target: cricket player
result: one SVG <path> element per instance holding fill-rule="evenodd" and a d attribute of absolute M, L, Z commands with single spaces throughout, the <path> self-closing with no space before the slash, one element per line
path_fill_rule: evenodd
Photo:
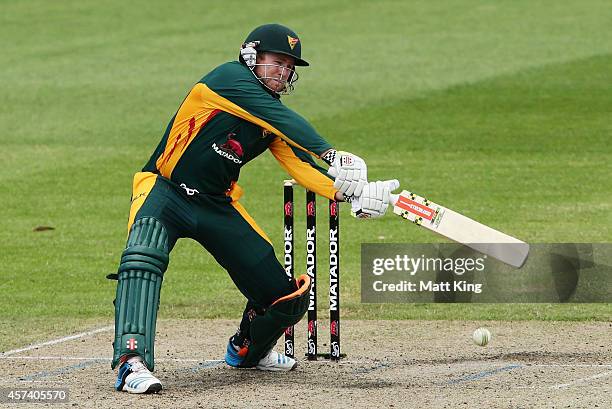
<path fill-rule="evenodd" d="M 291 92 L 298 78 L 295 66 L 309 66 L 301 54 L 301 40 L 295 32 L 279 24 L 267 24 L 257 28 L 249 34 L 241 48 L 238 60 L 223 64 L 211 71 L 193 86 L 170 121 L 159 144 L 142 170 L 134 175 L 127 244 L 122 254 L 117 274 L 112 277 L 118 280 L 115 303 L 115 329 L 112 368 L 119 367 L 115 390 L 133 393 L 150 393 L 162 390 L 161 382 L 150 372 L 154 370 L 154 341 L 161 286 L 171 251 L 179 238 L 188 237 L 200 243 L 228 273 L 247 301 L 238 330 L 229 340 L 225 360 L 232 367 L 286 372 L 296 367 L 296 361 L 272 349 L 286 328 L 299 322 L 307 310 L 310 279 L 306 274 L 290 280 L 276 257 L 270 240 L 239 202 L 243 192 L 237 181 L 244 165 L 268 149 L 283 168 L 302 186 L 326 198 L 352 202 L 352 213 L 361 219 L 383 216 L 389 204 L 390 191 L 398 187 L 397 181 L 367 183 L 367 166 L 361 158 L 348 152 L 337 151 L 303 118 L 282 104 L 279 97 Z M 312 158 L 317 158 L 329 165 L 328 174 Z"/>

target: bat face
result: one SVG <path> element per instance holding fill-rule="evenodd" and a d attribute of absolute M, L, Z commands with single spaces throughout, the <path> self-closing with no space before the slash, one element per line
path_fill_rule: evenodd
<path fill-rule="evenodd" d="M 396 197 L 394 207 L 394 213 L 418 225 L 426 228 L 450 239 L 465 245 L 515 267 L 521 267 L 526 260 L 529 252 L 529 245 L 513 237 L 498 231 L 478 222 L 408 191 L 404 191 Z"/>

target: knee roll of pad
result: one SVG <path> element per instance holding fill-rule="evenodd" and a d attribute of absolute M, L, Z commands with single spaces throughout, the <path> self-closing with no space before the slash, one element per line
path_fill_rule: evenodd
<path fill-rule="evenodd" d="M 111 367 L 116 367 L 121 356 L 128 354 L 137 354 L 141 356 L 150 370 L 154 370 L 154 341 L 156 321 L 161 285 L 169 261 L 168 250 L 168 238 L 166 230 L 160 222 L 153 218 L 143 218 L 134 222 L 129 234 L 127 246 L 123 253 L 118 271 L 118 281 L 115 305 L 115 326 L 114 355 Z"/>
<path fill-rule="evenodd" d="M 293 293 L 281 298 L 276 301 L 266 310 L 264 314 L 253 319 L 250 328 L 250 336 L 251 342 L 244 360 L 241 365 L 243 367 L 254 367 L 259 361 L 276 343 L 287 327 L 297 324 L 302 319 L 308 308 L 310 284 L 312 283 L 307 275 L 303 275 L 298 278 L 298 290 Z"/>

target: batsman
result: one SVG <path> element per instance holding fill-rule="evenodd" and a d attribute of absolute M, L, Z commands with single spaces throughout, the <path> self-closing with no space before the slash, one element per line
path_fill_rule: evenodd
<path fill-rule="evenodd" d="M 225 360 L 231 367 L 288 372 L 296 367 L 296 361 L 272 349 L 286 328 L 300 321 L 307 309 L 310 280 L 307 274 L 290 280 L 276 257 L 270 239 L 239 202 L 243 192 L 237 183 L 242 167 L 268 149 L 291 177 L 304 187 L 326 198 L 351 202 L 352 214 L 358 218 L 374 218 L 384 215 L 389 204 L 390 192 L 398 187 L 398 181 L 368 182 L 366 162 L 356 155 L 334 149 L 304 118 L 282 104 L 280 96 L 291 93 L 298 79 L 296 68 L 310 65 L 302 58 L 300 38 L 293 30 L 278 24 L 267 24 L 253 29 L 240 48 L 238 60 L 222 64 L 200 79 L 190 90 L 171 119 L 159 144 L 142 170 L 134 175 L 127 241 L 116 276 L 115 323 L 112 368 L 119 367 L 115 390 L 133 393 L 149 393 L 161 391 L 161 381 L 154 376 L 154 344 L 160 292 L 172 249 L 179 238 L 191 238 L 201 244 L 227 272 L 246 300 L 246 307 L 236 333 L 229 338 Z M 330 167 L 326 170 L 314 160 L 319 159 Z"/>

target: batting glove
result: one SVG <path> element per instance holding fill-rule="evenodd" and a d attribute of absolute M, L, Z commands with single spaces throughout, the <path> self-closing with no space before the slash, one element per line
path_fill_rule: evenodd
<path fill-rule="evenodd" d="M 260 41 L 255 41 L 243 44 L 240 50 L 240 54 L 243 59 L 248 67 L 251 68 L 255 67 L 257 53 L 256 48 Z"/>
<path fill-rule="evenodd" d="M 391 192 L 396 189 L 399 188 L 400 184 L 398 180 L 387 180 L 367 183 L 363 188 L 362 194 L 353 200 L 351 206 L 351 214 L 357 218 L 376 218 L 384 216 L 391 201 Z"/>
<path fill-rule="evenodd" d="M 330 163 L 330 167 L 327 174 L 335 178 L 334 186 L 338 191 L 344 195 L 346 201 L 351 202 L 353 198 L 361 195 L 363 188 L 367 183 L 367 167 L 363 159 L 350 153 L 341 151 L 334 151 L 334 156 Z"/>

